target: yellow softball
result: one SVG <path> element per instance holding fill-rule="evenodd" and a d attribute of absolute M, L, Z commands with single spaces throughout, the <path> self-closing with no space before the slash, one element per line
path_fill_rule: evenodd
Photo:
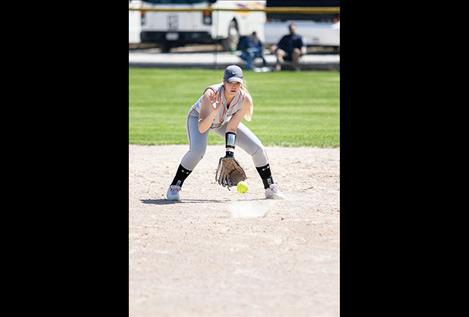
<path fill-rule="evenodd" d="M 240 193 L 245 193 L 247 192 L 249 188 L 247 183 L 244 181 L 240 181 L 239 183 L 238 181 L 237 187 L 237 191 Z"/>

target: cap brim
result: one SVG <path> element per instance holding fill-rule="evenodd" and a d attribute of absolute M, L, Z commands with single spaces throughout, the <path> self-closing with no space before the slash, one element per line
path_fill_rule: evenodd
<path fill-rule="evenodd" d="M 227 80 L 229 82 L 236 82 L 243 83 L 243 79 L 238 77 L 232 77 Z"/>

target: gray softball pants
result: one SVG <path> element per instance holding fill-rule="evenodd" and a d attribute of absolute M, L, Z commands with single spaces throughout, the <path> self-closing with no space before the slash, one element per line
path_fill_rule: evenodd
<path fill-rule="evenodd" d="M 212 131 L 224 138 L 226 129 L 228 123 L 223 124 L 221 127 L 214 129 L 209 129 L 204 133 L 200 133 L 198 129 L 198 115 L 195 116 L 193 112 L 188 114 L 187 123 L 187 133 L 190 146 L 189 150 L 183 157 L 181 161 L 181 165 L 188 170 L 192 171 L 203 157 L 206 151 L 209 131 Z M 236 132 L 236 147 L 239 147 L 252 156 L 255 167 L 260 167 L 269 164 L 269 161 L 263 145 L 254 133 L 246 126 L 242 123 L 240 123 Z"/>

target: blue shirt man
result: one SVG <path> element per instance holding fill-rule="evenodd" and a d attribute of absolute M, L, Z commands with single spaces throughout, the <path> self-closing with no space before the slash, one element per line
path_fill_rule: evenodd
<path fill-rule="evenodd" d="M 275 53 L 277 59 L 275 70 L 281 70 L 281 64 L 283 64 L 285 60 L 287 61 L 291 61 L 295 70 L 299 70 L 299 58 L 306 53 L 306 48 L 304 44 L 302 36 L 296 33 L 297 28 L 295 23 L 289 23 L 289 34 L 283 36 L 278 43 L 278 44 L 273 46 L 272 49 Z"/>

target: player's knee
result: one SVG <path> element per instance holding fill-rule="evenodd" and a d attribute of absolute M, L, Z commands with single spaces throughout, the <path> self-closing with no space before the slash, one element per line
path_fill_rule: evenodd
<path fill-rule="evenodd" d="M 190 153 L 194 160 L 199 161 L 204 157 L 206 150 L 206 148 L 202 147 L 193 147 L 195 148 L 191 148 Z"/>
<path fill-rule="evenodd" d="M 257 146 L 256 146 L 252 154 L 250 155 L 254 157 L 264 156 L 266 155 L 265 152 L 264 146 L 262 144 Z"/>
<path fill-rule="evenodd" d="M 254 161 L 255 166 L 263 166 L 269 163 L 269 161 L 266 150 L 265 149 L 263 146 L 259 146 L 252 155 L 253 163 Z"/>

